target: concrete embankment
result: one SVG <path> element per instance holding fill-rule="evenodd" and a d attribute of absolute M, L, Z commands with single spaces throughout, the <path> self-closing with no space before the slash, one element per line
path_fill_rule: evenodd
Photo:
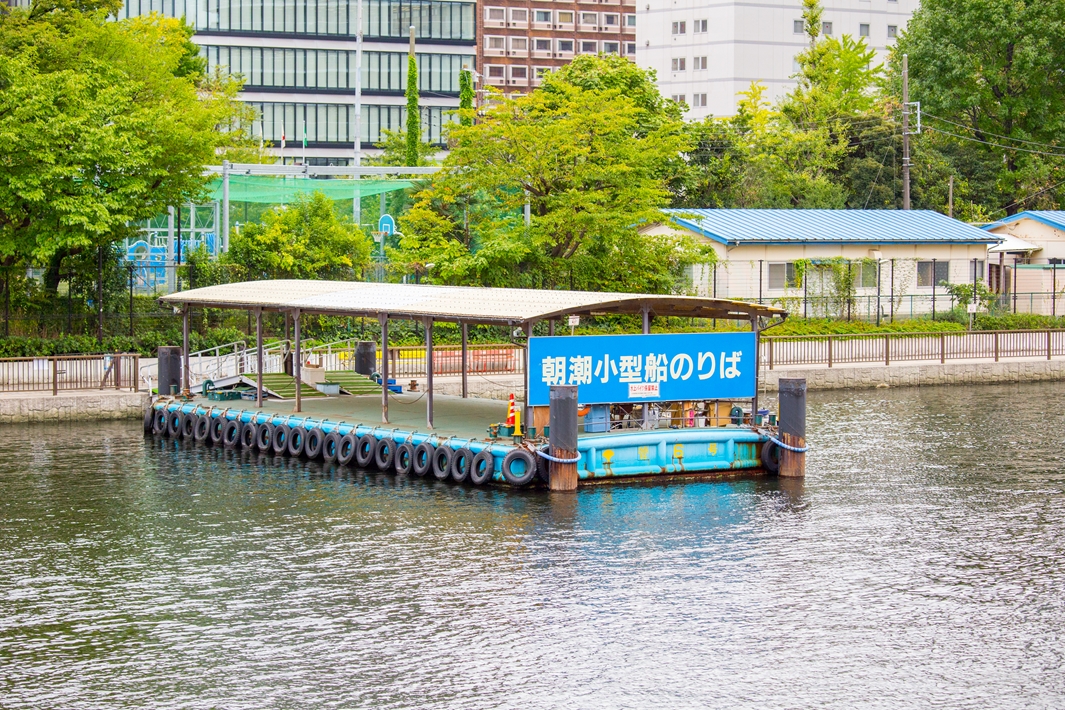
<path fill-rule="evenodd" d="M 90 421 L 125 419 L 141 419 L 149 403 L 149 393 L 109 390 L 84 390 L 63 392 L 54 396 L 49 392 L 0 393 L 0 424 L 15 424 L 35 422 Z"/>

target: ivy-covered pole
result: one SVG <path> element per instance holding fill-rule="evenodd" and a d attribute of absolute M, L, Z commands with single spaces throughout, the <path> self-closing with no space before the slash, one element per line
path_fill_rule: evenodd
<path fill-rule="evenodd" d="M 473 108 L 474 98 L 474 91 L 473 87 L 472 74 L 465 66 L 460 73 L 459 82 L 459 107 L 462 112 L 460 115 L 460 124 L 464 126 L 470 126 L 473 122 L 473 118 L 465 113 Z"/>
<path fill-rule="evenodd" d="M 415 51 L 415 28 L 412 24 L 409 29 L 409 50 L 406 95 L 407 102 L 406 133 L 406 162 L 408 166 L 418 166 L 418 146 L 420 139 L 420 118 L 418 84 L 418 72 Z"/>

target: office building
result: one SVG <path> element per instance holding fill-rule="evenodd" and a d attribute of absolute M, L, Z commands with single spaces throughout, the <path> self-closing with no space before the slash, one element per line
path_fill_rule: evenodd
<path fill-rule="evenodd" d="M 754 80 L 767 86 L 767 98 L 771 101 L 793 89 L 798 66 L 795 57 L 808 46 L 800 1 L 755 4 L 732 1 L 718 3 L 705 0 L 642 0 L 637 7 L 636 63 L 656 71 L 661 94 L 688 105 L 688 119 L 734 115 L 740 92 L 748 89 Z M 825 35 L 862 37 L 877 51 L 877 61 L 886 62 L 889 48 L 918 5 L 918 0 L 823 0 L 822 30 Z"/>

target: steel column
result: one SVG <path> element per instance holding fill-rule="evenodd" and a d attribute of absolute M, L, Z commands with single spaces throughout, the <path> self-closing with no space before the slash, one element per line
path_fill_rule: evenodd
<path fill-rule="evenodd" d="M 256 324 L 256 345 L 257 367 L 257 384 L 256 405 L 261 410 L 263 401 L 262 397 L 263 383 L 263 343 L 262 320 L 262 310 L 258 309 L 255 316 Z"/>
<path fill-rule="evenodd" d="M 293 311 L 294 337 L 294 357 L 293 368 L 295 383 L 295 412 L 301 412 L 301 391 L 302 387 L 301 376 L 301 342 L 300 311 L 297 309 Z"/>
<path fill-rule="evenodd" d="M 381 340 L 382 344 L 381 353 L 381 372 L 380 370 L 382 389 L 382 422 L 387 424 L 389 422 L 388 417 L 388 385 L 389 373 L 388 360 L 389 356 L 388 341 L 388 315 L 386 313 L 379 316 L 379 321 L 381 329 Z"/>
<path fill-rule="evenodd" d="M 426 388 L 427 410 L 427 425 L 429 429 L 433 429 L 433 371 L 434 367 L 433 354 L 433 322 L 431 318 L 424 320 L 426 351 Z"/>
<path fill-rule="evenodd" d="M 462 397 L 467 399 L 468 395 L 468 324 L 464 322 L 461 325 L 461 377 Z"/>
<path fill-rule="evenodd" d="M 190 378 L 189 374 L 190 360 L 190 309 L 187 304 L 182 311 L 183 320 L 182 324 L 183 338 L 182 356 L 183 358 L 183 392 L 187 394 L 190 392 Z"/>

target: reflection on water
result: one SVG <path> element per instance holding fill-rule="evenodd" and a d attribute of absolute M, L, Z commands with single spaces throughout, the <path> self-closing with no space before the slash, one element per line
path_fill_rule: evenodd
<path fill-rule="evenodd" d="M 1065 702 L 1062 635 L 1065 630 L 1065 508 L 1060 385 L 877 391 L 810 395 L 808 477 L 804 483 L 755 478 L 683 485 L 591 488 L 573 495 L 474 489 L 143 439 L 135 424 L 2 429 L 0 451 L 0 707 L 647 707 L 1062 706 Z"/>

